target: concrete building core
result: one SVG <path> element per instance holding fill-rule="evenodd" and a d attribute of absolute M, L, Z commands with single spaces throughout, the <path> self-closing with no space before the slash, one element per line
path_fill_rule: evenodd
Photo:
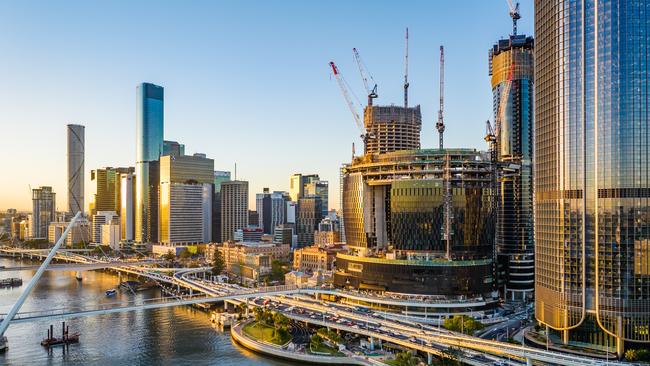
<path fill-rule="evenodd" d="M 422 121 L 420 105 L 406 108 L 398 106 L 366 106 L 364 110 L 364 123 L 368 137 L 365 142 L 365 153 L 383 153 L 404 150 L 414 150 L 420 148 L 420 136 Z"/>

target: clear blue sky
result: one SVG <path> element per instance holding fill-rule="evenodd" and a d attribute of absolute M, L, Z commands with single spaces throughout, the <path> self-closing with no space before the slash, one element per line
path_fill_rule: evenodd
<path fill-rule="evenodd" d="M 378 104 L 402 103 L 404 27 L 410 28 L 410 104 L 421 104 L 423 116 L 422 144 L 428 148 L 438 142 L 434 127 L 438 104 L 438 46 L 444 43 L 446 60 L 445 95 L 446 146 L 484 148 L 484 121 L 492 116 L 492 99 L 487 70 L 487 51 L 495 41 L 511 32 L 506 0 L 443 1 L 232 1 L 0 1 L 0 121 L 3 156 L 3 172 L 0 176 L 0 208 L 31 209 L 29 186 L 52 185 L 57 193 L 57 208 L 66 209 L 66 123 L 80 123 L 86 126 L 86 205 L 90 197 L 89 170 L 105 166 L 133 166 L 135 158 L 135 87 L 142 80 L 165 86 L 165 138 L 185 143 L 187 153 L 202 152 L 214 159 L 216 170 L 232 170 L 236 161 L 239 178 L 250 181 L 251 197 L 265 186 L 275 190 L 288 190 L 290 173 L 316 173 L 330 181 L 330 207 L 338 208 L 338 170 L 341 163 L 349 161 L 354 140 L 361 151 L 356 125 L 327 66 L 334 59 L 362 102 L 365 96 L 351 50 L 357 47 L 379 86 Z M 532 0 L 521 2 L 520 33 L 532 34 L 533 25 Z"/>

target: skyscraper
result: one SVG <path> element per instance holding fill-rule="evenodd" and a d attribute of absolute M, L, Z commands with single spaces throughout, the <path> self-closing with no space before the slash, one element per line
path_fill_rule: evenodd
<path fill-rule="evenodd" d="M 505 39 L 499 40 L 489 51 L 489 71 L 493 93 L 494 119 L 496 121 L 498 134 L 493 152 L 499 166 L 498 185 L 496 245 L 499 270 L 499 284 L 503 295 L 507 301 L 526 301 L 532 298 L 534 287 L 533 172 L 532 168 L 533 156 L 533 38 L 514 34 Z"/>
<path fill-rule="evenodd" d="M 223 242 L 234 239 L 234 231 L 245 228 L 248 224 L 248 181 L 229 181 L 221 183 L 221 223 L 222 225 L 221 240 Z"/>
<path fill-rule="evenodd" d="M 67 162 L 68 184 L 68 212 L 73 215 L 80 211 L 84 213 L 84 170 L 85 138 L 85 127 L 82 125 L 69 124 L 67 127 Z"/>
<path fill-rule="evenodd" d="M 163 87 L 148 83 L 143 83 L 137 86 L 136 92 L 137 96 L 136 103 L 136 185 L 135 238 L 136 242 L 157 242 L 157 205 L 159 179 L 158 170 L 158 160 L 163 152 L 164 108 L 164 92 Z"/>
<path fill-rule="evenodd" d="M 650 343 L 650 218 L 649 141 L 650 123 L 647 109 L 650 74 L 646 54 L 650 46 L 650 23 L 647 18 L 648 0 L 599 1 L 595 0 L 549 2 L 535 0 L 535 274 L 536 319 L 554 330 L 560 341 L 588 343 L 600 348 L 613 346 L 621 356 L 626 342 Z"/>
<path fill-rule="evenodd" d="M 42 186 L 32 190 L 32 212 L 31 219 L 29 223 L 30 238 L 42 238 L 47 239 L 48 235 L 48 228 L 51 222 L 55 221 L 56 213 L 56 203 L 55 194 L 50 186 Z"/>
<path fill-rule="evenodd" d="M 131 167 L 119 167 L 117 168 L 109 167 L 97 169 L 91 171 L 91 185 L 93 190 L 92 199 L 90 203 L 90 212 L 91 216 L 95 214 L 99 211 L 115 211 L 119 216 L 121 209 L 121 174 L 133 174 L 135 168 Z"/>
<path fill-rule="evenodd" d="M 120 176 L 120 217 L 121 239 L 129 241 L 134 239 L 134 226 L 135 220 L 134 216 L 135 196 L 135 184 L 136 180 L 133 173 L 122 173 Z"/>
<path fill-rule="evenodd" d="M 322 211 L 322 216 L 327 216 L 329 208 L 329 185 L 328 181 L 319 180 L 315 180 L 306 184 L 304 190 L 304 196 L 316 196 L 320 198 Z"/>
<path fill-rule="evenodd" d="M 273 234 L 276 226 L 286 223 L 286 202 L 289 201 L 289 195 L 287 192 L 275 191 L 271 193 L 268 188 L 264 188 L 263 193 L 258 193 L 256 196 L 256 209 L 259 219 L 259 225 L 263 230 L 265 234 Z"/>
<path fill-rule="evenodd" d="M 301 198 L 307 193 L 305 191 L 308 184 L 320 180 L 319 175 L 317 174 L 303 175 L 299 173 L 293 174 L 290 178 L 290 189 L 289 194 L 291 201 L 297 202 Z"/>
<path fill-rule="evenodd" d="M 228 171 L 214 171 L 214 183 L 212 211 L 212 231 L 211 242 L 221 242 L 221 186 L 222 182 L 230 181 L 231 173 Z"/>
<path fill-rule="evenodd" d="M 158 215 L 159 219 L 159 241 L 166 244 L 189 243 L 201 243 L 210 242 L 211 238 L 212 212 L 211 208 L 214 173 L 214 160 L 206 158 L 204 154 L 194 154 L 193 156 L 183 155 L 168 155 L 160 158 L 160 190 Z"/>
<path fill-rule="evenodd" d="M 319 196 L 311 196 L 304 197 L 299 199 L 298 202 L 296 218 L 296 231 L 298 238 L 298 247 L 303 247 L 313 245 L 314 241 L 314 233 L 317 229 L 319 223 L 322 219 L 322 202 Z"/>

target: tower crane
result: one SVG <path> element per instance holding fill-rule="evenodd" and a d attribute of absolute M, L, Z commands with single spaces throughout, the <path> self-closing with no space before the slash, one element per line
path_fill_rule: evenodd
<path fill-rule="evenodd" d="M 368 98 L 368 106 L 373 106 L 373 99 L 378 97 L 377 88 L 377 84 L 371 74 L 367 71 L 367 67 L 361 58 L 359 53 L 357 49 L 353 47 L 353 51 L 359 70 Z M 372 90 L 369 85 L 368 78 L 374 83 Z"/>
<path fill-rule="evenodd" d="M 443 150 L 443 137 L 445 129 L 443 113 L 444 109 L 444 52 L 444 48 L 441 44 L 440 49 L 440 90 L 439 92 L 440 96 L 438 116 L 438 120 L 436 124 L 436 128 L 439 134 L 439 148 Z"/>
<path fill-rule="evenodd" d="M 408 90 L 409 86 L 408 77 L 408 42 L 409 38 L 408 31 L 408 27 L 406 28 L 405 45 L 405 63 L 404 84 L 404 108 L 408 108 Z"/>
<path fill-rule="evenodd" d="M 367 132 L 361 119 L 356 109 L 348 91 L 347 82 L 343 78 L 338 68 L 333 61 L 329 63 L 329 64 L 335 77 L 350 111 L 352 114 L 358 127 L 361 132 L 360 138 L 365 142 L 369 138 L 371 138 Z"/>
<path fill-rule="evenodd" d="M 488 150 L 490 154 L 490 158 L 492 162 L 496 162 L 496 140 L 497 140 L 496 136 L 495 131 L 489 119 L 487 120 L 486 121 L 486 134 L 484 138 L 484 139 L 488 145 Z"/>
<path fill-rule="evenodd" d="M 507 0 L 509 8 L 509 14 L 513 21 L 513 35 L 517 35 L 517 20 L 521 18 L 519 11 L 519 3 L 513 4 L 512 0 Z"/>

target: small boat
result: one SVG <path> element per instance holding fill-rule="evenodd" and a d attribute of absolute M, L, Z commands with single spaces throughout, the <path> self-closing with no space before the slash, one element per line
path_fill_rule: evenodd
<path fill-rule="evenodd" d="M 115 295 L 117 291 L 116 289 L 110 289 L 106 291 L 105 292 L 105 293 L 107 297 L 111 297 Z"/>

